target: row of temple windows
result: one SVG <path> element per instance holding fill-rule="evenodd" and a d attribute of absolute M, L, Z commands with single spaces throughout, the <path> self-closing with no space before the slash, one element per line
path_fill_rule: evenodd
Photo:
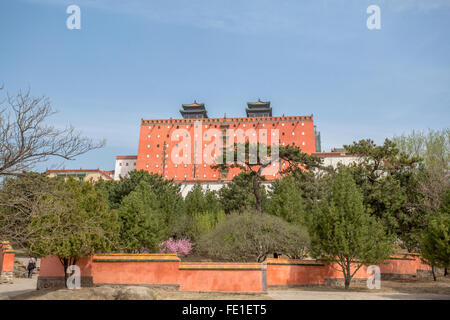
<path fill-rule="evenodd" d="M 163 167 L 162 165 L 157 164 L 156 163 L 155 168 Z M 148 164 L 146 164 L 146 169 L 149 169 L 150 167 L 150 165 Z M 178 168 L 178 164 L 174 164 L 173 166 L 174 168 Z M 183 164 L 184 168 L 187 168 L 188 166 L 188 164 Z M 208 165 L 207 164 L 203 164 L 203 166 L 205 169 Z M 282 162 L 282 166 L 285 166 L 286 164 L 286 162 Z M 165 168 L 168 168 L 168 164 L 167 165 L 166 163 Z M 271 165 L 274 166 L 275 166 L 275 162 L 274 164 Z M 189 166 L 193 166 L 192 164 Z"/>
<path fill-rule="evenodd" d="M 208 137 L 207 133 L 205 133 L 204 136 L 205 138 Z M 150 133 L 149 135 L 148 133 L 148 139 L 152 138 L 151 137 Z M 262 136 L 264 136 L 267 134 L 264 132 L 263 131 Z M 295 132 L 292 132 L 291 135 L 294 136 L 295 136 Z M 162 136 L 159 134 L 158 133 L 157 138 L 159 138 Z M 168 134 L 165 136 L 168 138 L 170 138 L 170 135 Z M 176 138 L 178 138 L 181 136 L 178 134 L 177 133 Z M 189 138 L 189 134 L 186 134 L 185 137 Z M 285 132 L 282 132 L 282 136 L 285 136 Z M 276 136 L 276 134 L 274 133 L 272 133 L 272 136 Z M 305 135 L 305 132 L 301 132 L 302 135 Z M 244 137 L 246 136 L 244 132 L 242 136 Z M 256 136 L 256 133 L 253 133 L 253 136 Z M 196 135 L 195 133 L 195 137 L 198 137 L 197 133 Z M 214 137 L 216 137 L 216 134 L 213 134 Z M 234 134 L 235 138 L 237 135 L 238 134 Z"/>
<path fill-rule="evenodd" d="M 188 176 L 186 173 L 182 176 L 185 180 Z M 205 174 L 203 174 L 202 178 L 207 178 L 209 177 Z M 176 174 L 172 177 L 175 179 L 179 178 Z M 213 178 L 217 178 L 217 174 L 213 174 L 212 177 Z M 272 176 L 276 177 L 276 174 L 272 174 Z M 236 177 L 236 174 L 234 174 L 231 176 Z M 165 175 L 165 178 L 168 178 L 168 175 Z M 200 175 L 195 176 L 198 178 L 199 176 Z"/>
<path fill-rule="evenodd" d="M 303 141 L 301 145 L 304 146 L 307 144 Z M 287 144 L 284 142 L 282 142 L 281 145 L 284 146 Z M 160 146 L 160 144 L 156 144 L 156 148 L 159 148 Z M 147 148 L 151 148 L 151 145 L 149 144 L 148 143 Z M 166 144 L 166 148 L 169 148 L 169 144 Z M 209 144 L 204 144 L 205 149 L 208 145 Z M 179 147 L 179 144 L 176 144 L 175 147 Z M 291 142 L 293 143 L 291 144 L 295 146 L 295 142 Z M 151 157 L 149 156 L 151 155 L 147 154 L 147 158 Z M 188 146 L 188 144 L 185 144 L 186 149 Z M 218 145 L 216 144 L 212 145 L 215 147 Z M 157 156 L 158 157 L 159 157 L 158 153 Z M 166 157 L 168 156 L 166 153 Z M 121 163 L 120 165 L 122 165 Z M 127 164 L 128 166 L 128 163 Z"/>

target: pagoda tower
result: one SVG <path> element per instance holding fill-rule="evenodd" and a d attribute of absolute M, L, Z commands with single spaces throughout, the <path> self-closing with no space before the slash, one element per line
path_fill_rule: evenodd
<path fill-rule="evenodd" d="M 263 102 L 259 98 L 257 102 L 248 102 L 247 104 L 248 108 L 246 108 L 247 117 L 272 117 L 272 109 L 270 106 L 270 101 L 268 102 Z"/>
<path fill-rule="evenodd" d="M 193 119 L 208 118 L 207 112 L 204 104 L 200 104 L 195 101 L 191 104 L 182 104 L 182 107 L 184 109 L 179 111 L 184 119 Z"/>

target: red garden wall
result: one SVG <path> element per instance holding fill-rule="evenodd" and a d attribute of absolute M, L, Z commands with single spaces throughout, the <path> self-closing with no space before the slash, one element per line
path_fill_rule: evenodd
<path fill-rule="evenodd" d="M 259 263 L 207 263 L 185 262 L 180 264 L 179 275 L 180 291 L 204 291 L 239 292 L 261 292 L 266 290 L 265 279 L 265 273 L 264 266 Z"/>
<path fill-rule="evenodd" d="M 176 254 L 139 254 L 135 255 L 125 254 L 106 254 L 104 255 L 94 255 L 92 259 L 92 265 L 91 274 L 93 277 L 94 284 L 159 284 L 178 285 L 178 272 L 180 261 Z"/>
<path fill-rule="evenodd" d="M 12 283 L 13 279 L 13 268 L 14 264 L 15 252 L 12 248 L 8 241 L 4 241 L 0 242 L 0 283 Z"/>
<path fill-rule="evenodd" d="M 317 285 L 332 284 L 343 279 L 343 275 L 338 266 L 334 264 L 333 265 L 329 265 L 312 260 L 273 259 L 266 259 L 267 269 L 267 286 L 283 286 L 306 285 Z M 369 275 L 366 274 L 367 267 L 363 266 L 355 274 L 354 279 L 366 279 Z"/>
<path fill-rule="evenodd" d="M 416 254 L 403 254 L 401 255 L 393 255 L 390 259 L 383 262 L 379 264 L 380 270 L 383 278 L 393 278 L 413 276 L 420 276 L 425 273 L 431 273 L 431 267 L 423 263 L 420 258 L 420 255 Z"/>
<path fill-rule="evenodd" d="M 80 259 L 77 264 L 80 268 L 82 279 L 82 285 L 107 284 L 178 284 L 178 269 L 180 261 L 176 254 L 97 254 L 89 257 Z M 57 287 L 64 286 L 64 268 L 58 258 L 51 256 L 41 259 L 40 274 L 38 280 L 38 288 Z"/>
<path fill-rule="evenodd" d="M 313 260 L 269 259 L 262 263 L 182 262 L 175 254 L 100 254 L 81 259 L 77 263 L 81 270 L 82 286 L 87 286 L 99 284 L 144 284 L 179 285 L 179 290 L 186 291 L 243 292 L 262 292 L 272 286 L 325 285 L 338 283 L 343 281 L 343 274 L 336 264 L 329 265 Z M 418 255 L 397 255 L 379 265 L 382 277 L 404 277 L 417 276 L 421 272 L 425 272 L 431 268 L 421 263 Z M 41 262 L 41 269 L 38 281 L 38 288 L 43 288 L 64 285 L 64 273 L 62 265 L 56 257 L 44 257 Z M 367 267 L 363 266 L 355 273 L 354 280 L 365 280 L 371 275 L 367 273 Z"/>

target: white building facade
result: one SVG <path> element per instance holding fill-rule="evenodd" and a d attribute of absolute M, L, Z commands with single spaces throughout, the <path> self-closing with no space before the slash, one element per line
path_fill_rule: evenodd
<path fill-rule="evenodd" d="M 136 169 L 137 160 L 137 156 L 116 156 L 115 168 L 114 173 L 114 180 L 120 180 L 120 177 L 128 177 L 129 172 Z"/>

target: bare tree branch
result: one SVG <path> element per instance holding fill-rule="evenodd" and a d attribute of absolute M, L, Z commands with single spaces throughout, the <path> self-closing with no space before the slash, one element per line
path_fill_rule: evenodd
<path fill-rule="evenodd" d="M 53 126 L 47 124 L 48 119 L 56 113 L 51 106 L 50 100 L 46 96 L 38 97 L 32 97 L 29 89 L 25 91 L 20 91 L 15 95 L 6 94 L 6 99 L 0 102 L 0 176 L 15 176 L 34 167 L 36 164 L 44 162 L 53 157 L 58 157 L 67 160 L 72 160 L 81 155 L 91 150 L 103 147 L 106 141 L 95 142 L 90 138 L 81 136 L 71 125 L 63 129 L 58 129 Z"/>

